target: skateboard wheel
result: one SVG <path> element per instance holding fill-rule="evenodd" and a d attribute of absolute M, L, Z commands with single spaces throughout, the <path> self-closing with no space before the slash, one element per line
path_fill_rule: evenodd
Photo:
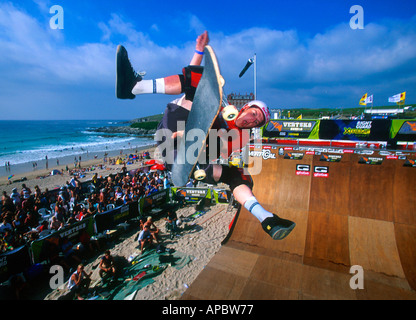
<path fill-rule="evenodd" d="M 199 181 L 205 179 L 206 175 L 205 171 L 201 169 L 200 170 L 196 170 L 194 173 L 194 175 L 195 179 Z"/>
<path fill-rule="evenodd" d="M 238 115 L 238 111 L 235 106 L 231 105 L 230 105 L 223 108 L 222 113 L 224 120 L 229 121 L 231 121 L 235 119 Z"/>
<path fill-rule="evenodd" d="M 223 77 L 221 75 L 219 81 L 219 82 L 222 88 L 225 84 L 225 81 Z"/>

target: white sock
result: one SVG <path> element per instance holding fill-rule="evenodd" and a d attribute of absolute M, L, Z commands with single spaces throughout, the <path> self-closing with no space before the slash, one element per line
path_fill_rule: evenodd
<path fill-rule="evenodd" d="M 254 196 L 249 198 L 248 198 L 244 204 L 244 207 L 249 211 L 261 222 L 263 222 L 266 218 L 271 217 L 273 217 L 273 214 L 269 212 L 262 207 Z"/>
<path fill-rule="evenodd" d="M 133 89 L 132 88 L 132 92 L 134 95 L 145 94 L 153 93 L 164 94 L 165 92 L 165 85 L 164 78 L 158 78 L 160 79 L 150 80 L 143 80 L 137 83 Z"/>

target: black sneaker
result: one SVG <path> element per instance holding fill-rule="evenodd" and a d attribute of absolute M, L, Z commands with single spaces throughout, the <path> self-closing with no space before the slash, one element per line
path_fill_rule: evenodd
<path fill-rule="evenodd" d="M 132 92 L 132 90 L 136 84 L 142 80 L 142 76 L 135 72 L 130 62 L 128 57 L 127 50 L 121 45 L 117 46 L 116 63 L 116 97 L 120 99 L 133 99 L 136 97 Z"/>
<path fill-rule="evenodd" d="M 295 227 L 297 225 L 293 222 L 289 220 L 282 219 L 275 215 L 272 217 L 267 218 L 261 223 L 264 230 L 275 240 L 280 240 L 284 239 Z"/>

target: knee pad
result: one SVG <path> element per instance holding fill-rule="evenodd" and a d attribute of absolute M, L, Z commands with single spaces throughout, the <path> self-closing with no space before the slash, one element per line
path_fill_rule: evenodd
<path fill-rule="evenodd" d="M 190 66 L 183 68 L 183 77 L 181 81 L 182 85 L 182 90 L 185 94 L 186 99 L 192 101 L 194 97 L 196 89 L 200 80 L 201 76 L 202 76 L 203 68 L 202 66 Z"/>
<path fill-rule="evenodd" d="M 253 187 L 253 181 L 250 175 L 244 175 L 243 173 L 243 169 L 239 169 L 235 167 L 226 166 L 222 166 L 222 173 L 221 177 L 219 181 L 229 185 L 232 192 L 237 187 L 241 185 L 247 185 L 251 190 Z"/>

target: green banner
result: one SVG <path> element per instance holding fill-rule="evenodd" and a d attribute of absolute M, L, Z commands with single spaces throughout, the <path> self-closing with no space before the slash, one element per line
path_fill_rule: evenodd
<path fill-rule="evenodd" d="M 184 188 L 173 187 L 172 189 L 171 187 L 172 193 L 172 195 L 177 197 L 179 196 L 184 198 L 186 202 L 197 202 L 202 199 L 204 198 L 211 199 L 212 197 L 212 193 L 211 189 L 205 188 L 190 188 L 182 187 Z"/>
<path fill-rule="evenodd" d="M 416 121 L 408 120 L 392 120 L 392 124 L 390 130 L 390 136 L 392 139 L 396 139 L 398 141 L 416 141 Z"/>
<path fill-rule="evenodd" d="M 70 225 L 47 236 L 43 238 L 33 241 L 31 245 L 33 263 L 38 263 L 47 259 L 52 252 L 51 247 L 59 249 L 60 243 L 60 239 L 66 237 L 74 244 L 79 243 L 79 237 L 84 230 L 91 236 L 95 235 L 94 234 L 94 217 L 90 217 L 74 224 Z"/>
<path fill-rule="evenodd" d="M 272 120 L 265 126 L 261 128 L 261 133 L 263 138 L 290 139 L 312 139 L 335 140 L 368 141 L 387 141 L 394 138 L 396 141 L 411 142 L 416 141 L 416 119 L 405 120 L 393 119 L 354 120 L 348 119 L 342 120 L 338 119 L 324 120 L 304 120 L 278 119 Z"/>
<path fill-rule="evenodd" d="M 170 189 L 171 188 L 169 188 L 151 194 L 147 196 L 140 199 L 139 202 L 139 210 L 140 214 L 145 213 L 153 209 L 164 205 L 169 201 Z"/>
<path fill-rule="evenodd" d="M 320 120 L 271 120 L 268 124 L 261 129 L 263 137 L 276 138 L 288 138 L 319 139 L 319 134 Z"/>

